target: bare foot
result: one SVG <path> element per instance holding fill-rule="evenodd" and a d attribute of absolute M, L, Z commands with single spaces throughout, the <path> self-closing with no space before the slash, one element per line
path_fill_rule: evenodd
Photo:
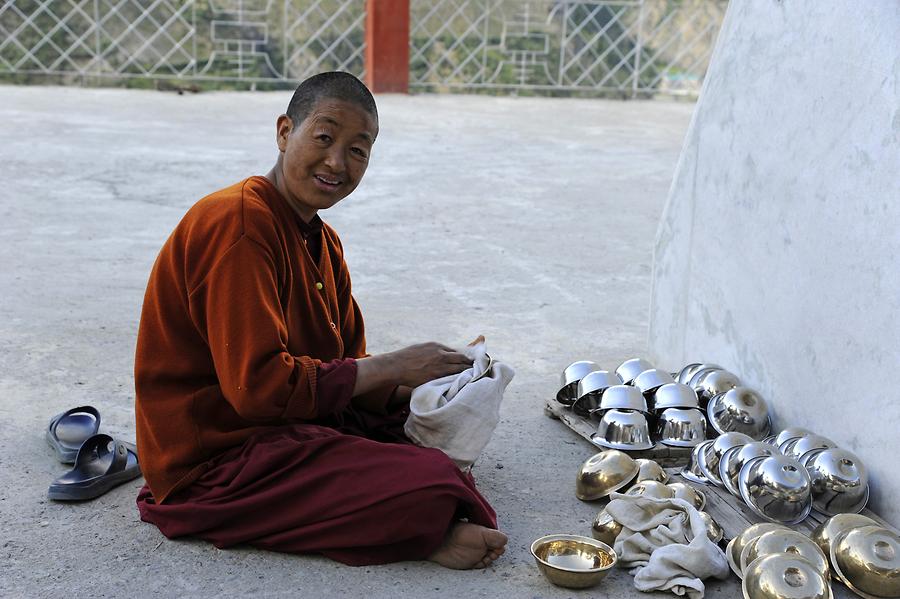
<path fill-rule="evenodd" d="M 455 569 L 480 569 L 488 566 L 505 552 L 507 537 L 504 533 L 475 524 L 463 522 L 457 522 L 448 534 L 442 546 L 427 559 L 448 568 Z"/>

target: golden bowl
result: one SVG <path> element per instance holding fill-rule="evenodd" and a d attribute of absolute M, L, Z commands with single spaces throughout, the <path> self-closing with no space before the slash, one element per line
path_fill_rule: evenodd
<path fill-rule="evenodd" d="M 866 526 L 877 525 L 876 521 L 864 515 L 852 513 L 840 514 L 833 516 L 818 526 L 811 535 L 812 540 L 817 544 L 826 556 L 829 556 L 832 542 L 842 533 L 851 529 Z"/>
<path fill-rule="evenodd" d="M 635 496 L 649 497 L 657 499 L 668 499 L 674 497 L 674 491 L 664 484 L 660 482 L 651 480 L 647 480 L 636 483 L 627 490 L 626 495 Z"/>
<path fill-rule="evenodd" d="M 806 559 L 797 555 L 783 553 L 768 555 L 757 559 L 748 566 L 742 585 L 743 599 L 832 599 L 832 592 L 828 580 Z"/>
<path fill-rule="evenodd" d="M 718 544 L 724 538 L 724 531 L 718 523 L 705 511 L 699 511 L 700 516 L 706 525 L 706 532 L 709 539 L 714 543 Z"/>
<path fill-rule="evenodd" d="M 746 545 L 741 554 L 740 559 L 741 568 L 745 575 L 749 564 L 753 563 L 757 559 L 763 556 L 784 553 L 801 556 L 811 563 L 826 579 L 830 581 L 830 571 L 827 558 L 812 539 L 801 533 L 793 530 L 772 530 L 761 535 L 754 541 Z"/>
<path fill-rule="evenodd" d="M 667 483 L 669 479 L 669 475 L 665 471 L 658 463 L 652 460 L 640 458 L 635 460 L 639 467 L 638 475 L 635 480 L 639 482 L 647 480 L 651 480 L 663 483 Z"/>
<path fill-rule="evenodd" d="M 599 499 L 630 484 L 638 473 L 639 467 L 635 460 L 622 451 L 612 449 L 597 453 L 584 462 L 578 472 L 576 483 L 576 495 L 579 499 L 587 501 Z"/>
<path fill-rule="evenodd" d="M 729 542 L 725 552 L 727 560 L 733 572 L 740 578 L 742 578 L 742 571 L 740 567 L 740 557 L 744 548 L 755 540 L 764 533 L 774 530 L 789 530 L 786 526 L 774 523 L 765 522 L 754 524 L 748 527 Z"/>
<path fill-rule="evenodd" d="M 697 489 L 692 486 L 685 483 L 675 482 L 667 485 L 674 493 L 673 497 L 684 500 L 693 505 L 696 509 L 701 510 L 706 506 L 706 496 L 701 490 Z"/>
<path fill-rule="evenodd" d="M 598 584 L 609 572 L 617 562 L 617 556 L 611 547 L 605 543 L 586 537 L 575 535 L 557 534 L 542 537 L 534 541 L 531 546 L 531 552 L 537 563 L 539 570 L 555 585 L 568 588 L 586 588 Z"/>
<path fill-rule="evenodd" d="M 863 597 L 890 598 L 900 597 L 900 535 L 880 526 L 865 526 L 845 531 L 835 538 L 831 546 L 830 556 L 836 575 L 852 590 Z"/>
<path fill-rule="evenodd" d="M 604 508 L 597 514 L 592 523 L 592 534 L 593 538 L 613 547 L 616 538 L 622 529 L 622 525 L 615 521 Z"/>

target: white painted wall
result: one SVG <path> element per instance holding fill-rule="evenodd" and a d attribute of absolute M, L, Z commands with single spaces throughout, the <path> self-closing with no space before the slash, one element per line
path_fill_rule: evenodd
<path fill-rule="evenodd" d="M 869 467 L 872 492 L 870 507 L 896 525 L 900 525 L 900 229 L 900 0 L 732 0 L 686 140 L 657 236 L 648 346 L 656 363 L 673 370 L 690 361 L 717 361 L 769 398 L 779 426 L 798 424 L 818 431 L 858 454 Z"/>

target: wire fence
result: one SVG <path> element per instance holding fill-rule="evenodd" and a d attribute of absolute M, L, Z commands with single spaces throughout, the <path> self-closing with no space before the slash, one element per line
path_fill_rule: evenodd
<path fill-rule="evenodd" d="M 365 0 L 12 0 L 0 4 L 0 74 L 22 78 L 51 75 L 71 80 L 101 78 L 113 81 L 142 81 L 227 82 L 291 84 L 323 70 L 343 70 L 364 77 Z M 410 88 L 419 91 L 494 90 L 498 93 L 585 92 L 589 94 L 635 96 L 661 93 L 695 95 L 699 89 L 727 4 L 725 0 L 410 0 Z"/>

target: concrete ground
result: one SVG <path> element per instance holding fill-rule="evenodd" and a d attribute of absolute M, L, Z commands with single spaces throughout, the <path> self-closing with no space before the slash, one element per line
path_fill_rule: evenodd
<path fill-rule="evenodd" d="M 144 287 L 158 248 L 189 206 L 204 195 L 244 177 L 265 172 L 274 160 L 274 121 L 289 99 L 285 93 L 225 93 L 179 96 L 156 92 L 0 86 L 0 93 L 0 309 L 0 597 L 118 597 L 361 596 L 374 597 L 640 597 L 626 571 L 616 570 L 596 589 L 581 593 L 553 587 L 540 575 L 527 549 L 533 539 L 555 531 L 586 534 L 599 507 L 574 498 L 575 470 L 594 450 L 560 423 L 544 417 L 542 405 L 555 390 L 560 369 L 575 359 L 592 359 L 610 367 L 645 351 L 653 238 L 692 108 L 692 104 L 450 96 L 380 97 L 381 131 L 367 176 L 357 192 L 323 217 L 340 231 L 374 353 L 429 339 L 458 345 L 484 333 L 490 353 L 518 370 L 504 400 L 501 424 L 474 472 L 510 538 L 507 554 L 487 571 L 454 572 L 421 562 L 352 569 L 319 557 L 283 555 L 245 548 L 223 551 L 194 540 L 170 541 L 139 519 L 134 501 L 141 479 L 122 486 L 93 501 L 72 505 L 47 501 L 47 485 L 64 471 L 42 436 L 49 417 L 70 407 L 91 403 L 103 412 L 103 430 L 133 441 L 133 352 Z M 739 597 L 737 579 L 710 585 L 708 597 Z"/>

